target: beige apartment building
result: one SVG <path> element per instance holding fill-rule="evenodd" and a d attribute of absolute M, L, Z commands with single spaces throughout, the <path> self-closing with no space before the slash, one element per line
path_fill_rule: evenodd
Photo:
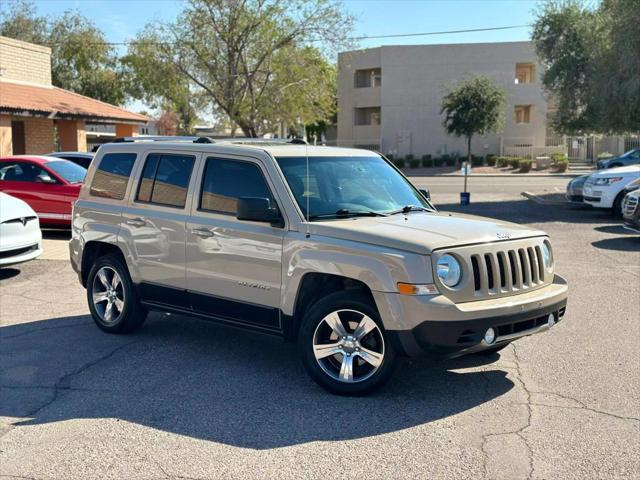
<path fill-rule="evenodd" d="M 499 134 L 473 139 L 472 152 L 477 155 L 492 153 L 537 154 L 551 152 L 563 140 L 553 136 L 547 128 L 548 105 L 542 90 L 540 79 L 541 69 L 531 42 L 509 42 L 504 43 L 449 44 L 439 45 L 390 46 L 346 52 L 339 54 L 338 109 L 338 144 L 347 146 L 360 146 L 399 156 L 412 154 L 418 158 L 426 153 L 435 156 L 467 152 L 465 140 L 447 135 L 442 125 L 441 102 L 449 87 L 471 76 L 483 75 L 492 79 L 506 90 L 508 97 L 504 130 Z"/>

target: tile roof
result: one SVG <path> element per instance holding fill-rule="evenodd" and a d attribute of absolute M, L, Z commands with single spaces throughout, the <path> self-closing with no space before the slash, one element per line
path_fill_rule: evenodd
<path fill-rule="evenodd" d="M 145 123 L 150 119 L 143 115 L 131 112 L 115 106 L 56 87 L 0 81 L 0 112 L 10 113 L 25 111 L 35 114 L 51 116 L 55 118 L 73 118 L 90 120 L 115 121 L 120 121 L 136 123 Z"/>

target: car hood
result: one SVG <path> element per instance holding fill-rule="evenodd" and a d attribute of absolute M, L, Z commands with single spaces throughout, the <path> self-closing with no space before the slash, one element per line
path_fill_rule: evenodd
<path fill-rule="evenodd" d="M 542 231 L 493 219 L 461 214 L 418 212 L 413 212 L 406 215 L 399 214 L 386 217 L 361 217 L 317 222 L 313 222 L 310 227 L 311 234 L 370 244 L 423 254 L 428 254 L 437 249 L 456 246 L 484 243 L 547 235 Z"/>
<path fill-rule="evenodd" d="M 30 206 L 25 202 L 19 199 L 4 193 L 0 192 L 0 223 L 10 220 L 23 217 L 36 216 L 36 214 Z"/>
<path fill-rule="evenodd" d="M 596 172 L 590 175 L 590 177 L 595 178 L 614 176 L 617 174 L 627 175 L 625 174 L 640 174 L 640 165 L 630 165 L 628 166 L 618 167 L 604 170 Z"/>

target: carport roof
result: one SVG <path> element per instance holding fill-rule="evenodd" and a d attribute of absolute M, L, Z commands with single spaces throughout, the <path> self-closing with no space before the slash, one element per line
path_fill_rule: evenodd
<path fill-rule="evenodd" d="M 0 112 L 11 114 L 29 114 L 29 116 L 42 116 L 53 118 L 87 120 L 101 122 L 116 123 L 120 122 L 142 124 L 147 123 L 149 118 L 143 115 L 131 112 L 107 103 L 103 102 L 53 86 L 48 86 L 0 81 Z"/>

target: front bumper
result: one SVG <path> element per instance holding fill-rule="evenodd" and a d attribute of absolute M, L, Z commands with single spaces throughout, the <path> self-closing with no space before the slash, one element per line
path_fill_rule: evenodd
<path fill-rule="evenodd" d="M 495 347 L 525 336 L 543 332 L 562 319 L 566 308 L 568 284 L 562 277 L 555 275 L 552 283 L 536 290 L 507 297 L 457 304 L 440 295 L 436 296 L 407 296 L 396 294 L 373 293 L 392 343 L 401 353 L 411 356 L 428 355 L 438 357 L 453 357 L 481 350 Z M 497 337 L 495 342 L 489 346 L 482 341 L 486 331 L 491 327 L 496 331 Z M 549 314 L 553 314 L 553 323 L 549 324 Z"/>

